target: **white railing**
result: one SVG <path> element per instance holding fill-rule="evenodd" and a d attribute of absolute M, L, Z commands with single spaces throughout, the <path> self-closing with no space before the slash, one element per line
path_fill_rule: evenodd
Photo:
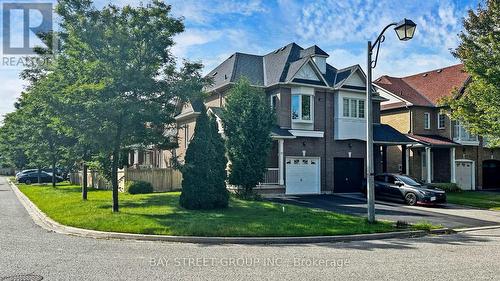
<path fill-rule="evenodd" d="M 279 184 L 279 168 L 267 168 L 266 173 L 265 171 L 263 182 L 260 183 L 263 185 L 271 185 L 275 184 L 275 185 Z"/>
<path fill-rule="evenodd" d="M 458 123 L 459 124 L 455 124 L 454 129 L 454 136 L 453 140 L 456 142 L 461 143 L 478 143 L 479 141 L 478 136 L 476 135 L 470 134 L 462 125 Z"/>

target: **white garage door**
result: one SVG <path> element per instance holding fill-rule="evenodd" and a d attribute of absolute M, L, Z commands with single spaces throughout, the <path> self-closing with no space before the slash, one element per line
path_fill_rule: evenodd
<path fill-rule="evenodd" d="M 456 182 L 459 187 L 463 190 L 472 190 L 473 188 L 473 162 L 471 161 L 458 160 L 455 162 L 456 168 Z"/>
<path fill-rule="evenodd" d="M 286 157 L 286 194 L 316 194 L 320 193 L 320 158 L 294 157 Z"/>

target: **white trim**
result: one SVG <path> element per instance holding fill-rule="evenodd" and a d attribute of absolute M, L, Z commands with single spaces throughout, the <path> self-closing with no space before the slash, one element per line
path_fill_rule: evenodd
<path fill-rule="evenodd" d="M 354 69 L 347 78 L 343 80 L 343 81 L 339 86 L 334 88 L 334 89 L 339 90 L 349 79 L 352 75 L 358 71 L 361 73 L 365 83 L 366 85 L 366 78 L 367 80 L 366 74 L 362 70 L 359 64 L 358 64 L 354 66 Z M 352 66 L 346 68 L 337 70 L 337 74 L 340 72 L 349 68 L 352 68 Z M 335 80 L 336 82 L 336 77 Z"/>
<path fill-rule="evenodd" d="M 300 130 L 289 130 L 289 132 L 293 135 L 297 137 L 309 137 L 320 138 L 324 137 L 324 132 L 322 131 L 318 131 Z"/>

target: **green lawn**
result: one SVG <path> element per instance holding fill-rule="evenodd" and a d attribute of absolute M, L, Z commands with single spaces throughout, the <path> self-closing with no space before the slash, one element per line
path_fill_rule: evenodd
<path fill-rule="evenodd" d="M 95 230 L 134 233 L 173 235 L 208 236 L 301 236 L 355 234 L 394 231 L 396 226 L 389 222 L 379 222 L 370 225 L 365 218 L 345 215 L 319 210 L 289 205 L 278 204 L 262 201 L 244 201 L 232 198 L 228 209 L 211 211 L 192 211 L 181 208 L 178 204 L 180 192 L 139 195 L 120 194 L 120 212 L 115 214 L 111 212 L 111 191 L 91 190 L 88 194 L 88 201 L 84 202 L 81 198 L 80 187 L 67 184 L 62 184 L 55 189 L 49 186 L 24 185 L 19 183 L 19 189 L 47 215 L 61 224 Z"/>
<path fill-rule="evenodd" d="M 494 210 L 500 210 L 500 193 L 488 192 L 483 192 L 471 191 L 469 192 L 447 193 L 447 201 L 450 203 L 470 206 L 487 209 Z"/>

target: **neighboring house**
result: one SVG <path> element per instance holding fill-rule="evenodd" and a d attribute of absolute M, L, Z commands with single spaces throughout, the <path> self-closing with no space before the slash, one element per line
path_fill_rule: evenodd
<path fill-rule="evenodd" d="M 451 96 L 456 90 L 458 99 L 469 82 L 470 76 L 464 72 L 462 64 L 452 66 L 400 78 L 383 76 L 375 80 L 374 84 L 379 94 L 388 100 L 381 103 L 381 122 L 390 125 L 419 143 L 407 146 L 405 162 L 401 162 L 402 147 L 392 147 L 388 149 L 388 172 L 401 172 L 401 166 L 408 166 L 410 175 L 426 182 L 456 182 L 462 189 L 491 188 L 500 186 L 500 149 L 491 149 L 486 146 L 481 137 L 470 134 L 458 121 L 450 120 L 448 108 L 438 105 L 441 98 Z"/>
<path fill-rule="evenodd" d="M 223 121 L 220 113 L 225 102 L 225 96 L 234 83 L 244 76 L 255 86 L 262 88 L 269 99 L 269 110 L 275 109 L 277 116 L 277 123 L 272 132 L 273 144 L 268 160 L 268 168 L 263 181 L 259 188 L 274 192 L 293 194 L 313 194 L 337 192 L 359 192 L 365 176 L 365 158 L 366 154 L 365 135 L 366 124 L 365 107 L 365 75 L 358 65 L 338 70 L 325 62 L 329 55 L 318 47 L 314 46 L 304 49 L 296 44 L 292 43 L 264 55 L 234 53 L 207 75 L 213 78 L 215 84 L 205 89 L 208 95 L 204 102 L 210 113 L 216 116 L 220 125 Z M 177 130 L 178 148 L 153 158 L 161 160 L 160 167 L 171 165 L 169 160 L 173 155 L 182 161 L 193 135 L 197 117 L 200 111 L 201 104 L 186 104 L 177 117 Z M 388 125 L 380 125 L 380 102 L 386 101 L 374 92 L 373 105 L 376 170 L 380 172 L 383 168 L 381 152 L 391 145 L 406 145 L 414 142 Z"/>

